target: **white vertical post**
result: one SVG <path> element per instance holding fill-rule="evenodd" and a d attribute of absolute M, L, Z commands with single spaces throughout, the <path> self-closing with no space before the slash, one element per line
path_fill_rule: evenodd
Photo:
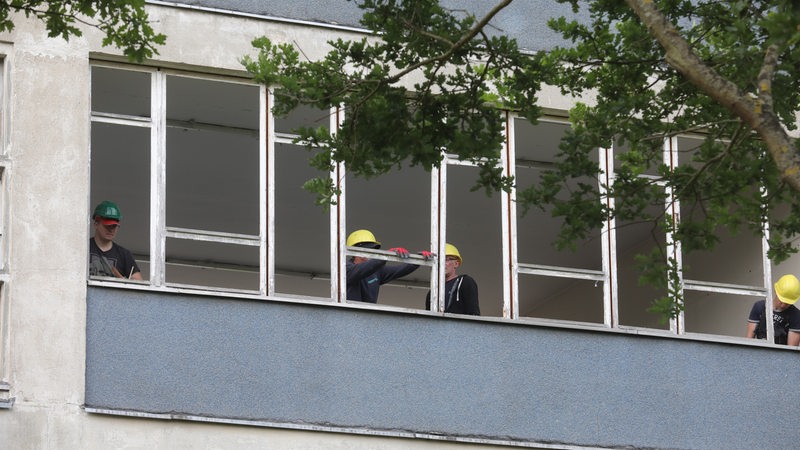
<path fill-rule="evenodd" d="M 330 235 L 331 297 L 334 302 L 346 302 L 346 211 L 346 201 L 345 184 L 346 169 L 344 163 L 335 163 L 330 175 L 334 189 L 338 189 L 339 193 L 336 197 L 336 205 L 330 205 Z M 337 132 L 344 119 L 344 107 L 338 107 L 331 110 L 329 127 L 332 134 Z"/>
<path fill-rule="evenodd" d="M 616 278 L 617 259 L 616 248 L 616 236 L 615 221 L 612 217 L 604 222 L 602 230 L 601 248 L 602 258 L 604 313 L 604 325 L 609 328 L 616 328 L 619 324 L 618 301 L 618 292 Z M 613 147 L 599 149 L 599 162 L 601 174 L 598 178 L 598 186 L 601 199 L 609 210 L 614 210 L 614 199 L 607 194 L 614 181 L 614 152 Z"/>
<path fill-rule="evenodd" d="M 445 155 L 438 171 L 437 181 L 438 215 L 437 221 L 435 225 L 437 229 L 436 233 L 438 238 L 436 242 L 439 263 L 436 271 L 437 277 L 437 287 L 435 297 L 432 290 L 431 307 L 434 311 L 444 312 L 445 308 L 445 284 L 443 281 L 445 277 L 446 243 L 447 236 L 446 232 L 447 216 L 447 189 L 448 157 Z"/>
<path fill-rule="evenodd" d="M 431 223 L 429 249 L 436 254 L 436 260 L 430 270 L 430 301 L 429 310 L 434 311 L 439 311 L 439 299 L 443 297 L 443 285 L 440 281 L 444 279 L 444 261 L 446 260 L 443 224 L 446 218 L 443 204 L 441 196 L 444 191 L 444 187 L 442 183 L 442 174 L 447 163 L 446 155 L 441 162 L 442 169 L 434 167 L 431 171 Z"/>
<path fill-rule="evenodd" d="M 166 83 L 167 77 L 162 71 L 155 71 L 151 79 L 151 146 L 150 153 L 151 157 L 150 166 L 150 260 L 150 285 L 159 287 L 165 284 L 166 206 L 166 128 Z"/>
<path fill-rule="evenodd" d="M 674 240 L 674 233 L 668 231 L 666 237 L 666 249 L 668 257 L 674 258 L 677 266 L 679 281 L 681 288 L 681 293 L 685 295 L 683 288 L 682 258 L 681 243 Z M 674 170 L 679 164 L 678 138 L 674 136 L 664 140 L 664 163 L 668 166 L 670 171 Z M 675 227 L 680 224 L 680 201 L 674 196 L 674 192 L 670 186 L 665 186 L 666 202 L 666 215 L 669 215 Z M 676 334 L 685 334 L 685 316 L 682 310 L 676 318 L 670 318 L 670 331 Z"/>
<path fill-rule="evenodd" d="M 762 252 L 763 282 L 766 290 L 765 307 L 765 318 L 773 318 L 773 307 L 772 300 L 774 295 L 773 280 L 771 262 L 768 256 L 770 229 L 768 220 L 764 220 L 762 224 L 763 235 L 762 236 Z M 767 334 L 766 338 L 768 343 L 774 343 L 774 320 L 765 320 Z M 766 187 L 762 184 L 760 188 L 762 199 L 766 201 L 768 194 Z"/>
<path fill-rule="evenodd" d="M 260 252 L 259 290 L 262 295 L 273 296 L 275 291 L 274 272 L 275 244 L 274 235 L 274 207 L 275 191 L 274 168 L 275 141 L 274 118 L 272 110 L 274 100 L 271 91 L 265 86 L 261 84 L 260 91 L 261 105 L 259 119 L 260 126 L 259 141 L 259 149 L 261 149 L 259 157 L 259 197 L 260 207 L 259 220 Z"/>
<path fill-rule="evenodd" d="M 516 185 L 508 192 L 502 192 L 500 196 L 501 200 L 502 252 L 503 302 L 503 317 L 510 319 L 519 319 L 518 273 L 517 246 L 517 234 Z M 504 144 L 501 153 L 501 162 L 506 177 L 515 177 L 516 168 L 515 145 L 515 131 L 514 118 L 505 110 Z"/>

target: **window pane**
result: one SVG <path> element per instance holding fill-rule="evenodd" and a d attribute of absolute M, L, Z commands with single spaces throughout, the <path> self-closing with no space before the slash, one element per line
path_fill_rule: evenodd
<path fill-rule="evenodd" d="M 687 332 L 743 337 L 745 336 L 748 316 L 753 305 L 756 301 L 764 299 L 759 297 L 686 290 L 685 295 L 685 324 Z"/>
<path fill-rule="evenodd" d="M 639 279 L 641 275 L 640 263 L 635 259 L 640 255 L 650 255 L 655 250 L 660 249 L 659 256 L 665 251 L 666 234 L 656 222 L 632 222 L 628 223 L 617 221 L 616 226 L 617 254 L 617 271 L 619 322 L 623 325 L 667 329 L 669 324 L 660 322 L 660 314 L 647 311 L 655 299 L 665 296 L 666 292 L 647 284 L 640 284 Z M 650 217 L 657 218 L 663 213 L 663 209 L 654 206 L 647 209 Z M 666 258 L 659 258 L 660 262 L 666 264 Z M 663 271 L 666 277 L 666 265 Z"/>
<path fill-rule="evenodd" d="M 248 246 L 181 239 L 168 238 L 166 242 L 166 282 L 173 284 L 182 284 L 259 291 L 259 248 L 255 246 Z"/>
<path fill-rule="evenodd" d="M 519 275 L 519 317 L 529 317 L 597 323 L 603 324 L 603 292 L 602 283 L 589 280 L 579 280 L 564 278 L 529 275 Z"/>
<path fill-rule="evenodd" d="M 431 181 L 429 173 L 418 167 L 407 167 L 400 170 L 394 170 L 384 175 L 368 180 L 348 175 L 346 183 L 347 206 L 346 224 L 348 233 L 360 229 L 369 229 L 382 244 L 382 248 L 403 247 L 413 252 L 430 249 L 430 220 L 431 212 L 430 193 Z M 422 309 L 425 305 L 425 298 L 430 286 L 430 268 L 423 266 L 410 274 L 392 283 L 403 287 L 395 288 L 385 284 L 381 289 L 378 303 L 388 305 Z M 398 264 L 390 261 L 388 265 Z"/>
<path fill-rule="evenodd" d="M 589 238 L 576 244 L 576 250 L 557 250 L 554 244 L 564 222 L 562 218 L 553 218 L 550 210 L 542 211 L 533 206 L 525 215 L 522 206 L 517 206 L 518 261 L 522 263 L 601 270 L 601 251 L 600 226 L 592 232 Z M 558 150 L 558 144 L 568 125 L 545 123 L 540 123 L 534 126 L 523 120 L 517 119 L 515 123 L 516 155 L 516 178 L 518 189 L 540 184 L 543 171 L 554 163 Z M 589 178 L 568 180 L 568 185 L 559 195 L 563 200 L 581 183 L 591 186 L 595 193 L 597 189 L 597 181 Z M 596 150 L 591 157 L 595 161 L 599 161 Z"/>
<path fill-rule="evenodd" d="M 259 235 L 259 162 L 258 137 L 221 130 L 168 128 L 167 133 L 167 195 L 166 208 L 167 226 L 254 235 Z"/>
<path fill-rule="evenodd" d="M 298 128 L 305 127 L 317 128 L 322 127 L 329 130 L 330 114 L 329 110 L 321 110 L 310 106 L 300 105 L 285 116 L 275 117 L 275 131 L 279 133 L 295 133 Z"/>
<path fill-rule="evenodd" d="M 169 76 L 167 80 L 167 117 L 168 125 L 175 126 L 193 126 L 198 128 L 209 127 L 223 127 L 246 134 L 258 133 L 259 127 L 259 87 L 255 85 L 173 76 Z"/>
<path fill-rule="evenodd" d="M 330 246 L 329 213 L 321 206 L 315 204 L 315 195 L 304 189 L 303 184 L 311 178 L 322 176 L 327 177 L 327 173 L 322 173 L 310 167 L 308 161 L 310 154 L 304 147 L 285 144 L 278 144 L 275 151 L 275 267 L 276 275 L 275 285 L 276 291 L 281 293 L 315 295 L 330 298 Z"/>
<path fill-rule="evenodd" d="M 169 77 L 167 81 L 167 198 L 166 202 L 167 226 L 253 235 L 259 235 L 259 135 L 258 120 L 259 88 L 255 86 L 179 77 Z"/>
<path fill-rule="evenodd" d="M 446 240 L 457 247 L 463 260 L 462 266 L 457 270 L 457 274 L 467 274 L 474 278 L 478 286 L 481 315 L 501 317 L 503 313 L 502 242 L 501 201 L 497 192 L 489 198 L 483 190 L 470 191 L 478 175 L 478 168 L 452 165 L 447 168 L 447 213 Z"/>
<path fill-rule="evenodd" d="M 113 69 L 94 66 L 92 70 L 92 91 L 91 100 L 93 112 L 100 112 L 145 117 L 151 117 L 151 98 L 150 93 L 151 73 Z"/>
<path fill-rule="evenodd" d="M 137 259 L 148 259 L 150 248 L 149 232 L 150 228 L 150 129 L 145 127 L 136 127 L 92 122 L 91 177 L 91 208 L 104 200 L 110 200 L 118 204 L 122 214 L 121 227 L 117 235 L 116 242 L 130 250 Z"/>

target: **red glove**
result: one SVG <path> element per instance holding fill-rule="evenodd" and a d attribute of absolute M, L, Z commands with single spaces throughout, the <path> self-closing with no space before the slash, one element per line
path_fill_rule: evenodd
<path fill-rule="evenodd" d="M 400 258 L 405 259 L 409 258 L 409 253 L 407 249 L 400 247 L 394 247 L 396 248 L 391 248 L 388 250 L 395 252 Z"/>
<path fill-rule="evenodd" d="M 431 260 L 435 258 L 435 254 L 429 251 L 422 251 L 418 253 L 422 256 L 425 261 L 427 261 Z"/>

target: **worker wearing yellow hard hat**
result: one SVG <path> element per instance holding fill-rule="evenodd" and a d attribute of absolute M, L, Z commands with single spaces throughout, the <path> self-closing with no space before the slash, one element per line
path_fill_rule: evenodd
<path fill-rule="evenodd" d="M 774 343 L 795 346 L 800 345 L 800 310 L 794 305 L 800 298 L 800 280 L 794 275 L 788 274 L 782 276 L 774 285 L 772 305 L 773 315 Z M 751 338 L 766 339 L 766 304 L 764 299 L 754 303 L 748 318 L 746 337 Z"/>
<path fill-rule="evenodd" d="M 445 243 L 445 267 L 444 312 L 457 314 L 480 315 L 477 284 L 473 278 L 466 274 L 458 275 L 457 271 L 463 262 L 462 256 L 457 248 L 449 243 Z M 428 292 L 426 299 L 426 309 L 430 309 L 430 292 Z"/>
<path fill-rule="evenodd" d="M 355 256 L 348 259 L 346 266 L 347 300 L 352 300 L 373 303 L 377 303 L 380 286 L 393 280 L 409 274 L 416 270 L 419 266 L 414 264 L 404 264 L 388 266 L 386 260 L 372 259 L 360 256 Z M 346 241 L 347 246 L 379 249 L 381 245 L 372 232 L 365 229 L 361 229 L 351 232 Z M 409 258 L 409 252 L 405 248 L 399 247 L 389 249 L 402 258 Z M 419 253 L 426 259 L 432 258 L 432 253 L 425 251 Z"/>

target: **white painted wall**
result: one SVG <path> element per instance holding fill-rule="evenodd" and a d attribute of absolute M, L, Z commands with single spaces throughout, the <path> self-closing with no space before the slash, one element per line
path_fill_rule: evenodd
<path fill-rule="evenodd" d="M 0 411 L 0 435 L 5 448 L 25 449 L 190 448 L 238 448 L 369 449 L 450 448 L 460 444 L 440 442 L 240 426 L 125 418 L 86 414 L 82 409 L 84 394 L 86 266 L 90 155 L 89 57 L 119 58 L 119 51 L 101 47 L 99 32 L 86 28 L 84 37 L 69 40 L 49 39 L 41 23 L 17 15 L 13 32 L 0 34 L 0 53 L 4 53 L 9 89 L 6 95 L 9 124 L 6 153 L 11 162 L 7 175 L 9 186 L 9 282 L 4 300 L 8 302 L 9 352 L 1 378 L 12 386 L 10 394 L 16 399 L 13 409 Z M 330 30 L 152 5 L 148 7 L 157 29 L 168 34 L 167 45 L 156 59 L 159 65 L 187 68 L 198 67 L 241 72 L 240 56 L 253 53 L 251 39 L 267 34 L 276 41 L 298 43 L 311 59 L 324 54 L 326 40 L 335 36 Z M 730 333 L 743 326 L 742 308 L 713 310 L 716 321 L 733 324 Z M 567 102 L 552 92 L 542 96 L 545 108 L 566 108 Z M 731 255 L 722 255 L 716 270 L 727 271 L 740 263 Z M 780 272 L 799 272 L 800 256 L 780 266 Z M 321 292 L 327 292 L 327 281 L 320 282 Z"/>
<path fill-rule="evenodd" d="M 0 410 L 0 447 L 18 449 L 58 449 L 161 448 L 167 449 L 234 448 L 372 449 L 449 448 L 458 444 L 414 440 L 240 426 L 125 418 L 87 414 L 82 408 L 84 393 L 86 268 L 90 153 L 89 56 L 119 57 L 119 51 L 101 47 L 99 32 L 86 28 L 84 37 L 65 40 L 47 38 L 43 25 L 17 14 L 13 32 L 0 34 L 0 51 L 5 57 L 9 90 L 6 94 L 9 123 L 6 153 L 11 161 L 6 180 L 9 184 L 9 283 L 5 286 L 9 315 L 9 353 L 0 369 L 0 380 L 9 382 L 15 402 L 11 409 Z M 251 39 L 267 34 L 277 41 L 302 43 L 303 50 L 312 57 L 320 55 L 331 31 L 151 5 L 149 9 L 156 29 L 168 34 L 168 45 L 160 49 L 158 64 L 181 66 L 194 65 L 242 72 L 239 57 L 252 53 Z"/>

